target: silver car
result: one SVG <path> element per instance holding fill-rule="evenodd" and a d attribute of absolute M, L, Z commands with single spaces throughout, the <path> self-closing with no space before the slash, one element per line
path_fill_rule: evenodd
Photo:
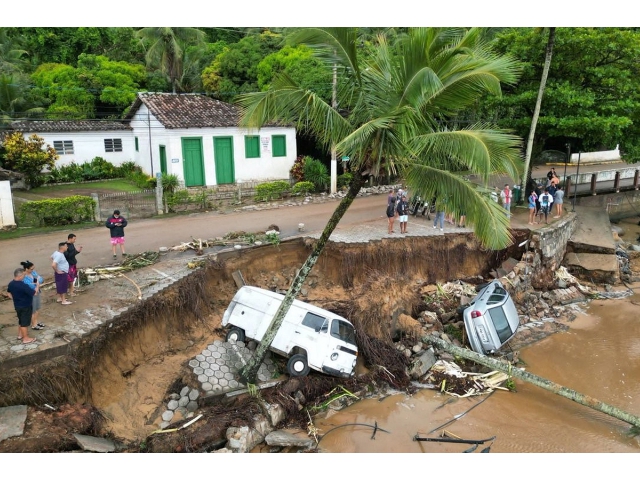
<path fill-rule="evenodd" d="M 509 294 L 499 280 L 494 280 L 482 288 L 469 304 L 461 308 L 468 339 L 473 350 L 480 354 L 486 354 L 493 353 L 499 349 L 514 336 L 519 325 L 519 317 L 515 306 Z"/>

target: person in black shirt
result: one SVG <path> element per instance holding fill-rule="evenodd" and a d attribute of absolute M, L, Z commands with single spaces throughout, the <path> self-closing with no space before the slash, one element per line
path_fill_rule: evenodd
<path fill-rule="evenodd" d="M 74 293 L 74 283 L 77 276 L 77 261 L 76 257 L 82 250 L 83 246 L 75 247 L 76 235 L 71 232 L 68 236 L 67 245 L 67 249 L 64 253 L 65 257 L 69 264 L 68 278 L 69 282 L 69 287 L 68 296 L 77 296 L 77 293 Z"/>
<path fill-rule="evenodd" d="M 400 233 L 407 233 L 407 229 L 409 206 L 406 194 L 403 194 L 397 206 L 397 211 L 399 216 L 400 228 Z"/>

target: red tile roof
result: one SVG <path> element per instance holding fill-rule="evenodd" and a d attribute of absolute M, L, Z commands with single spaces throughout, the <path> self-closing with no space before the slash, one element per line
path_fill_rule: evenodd
<path fill-rule="evenodd" d="M 115 121 L 91 120 L 27 120 L 25 121 L 15 121 L 11 123 L 11 129 L 15 131 L 26 132 L 71 132 L 94 131 L 129 130 L 132 128 L 126 123 Z"/>
<path fill-rule="evenodd" d="M 239 111 L 236 106 L 199 94 L 144 93 L 139 93 L 126 118 L 130 119 L 143 103 L 166 129 L 187 128 L 218 127 L 238 127 Z"/>

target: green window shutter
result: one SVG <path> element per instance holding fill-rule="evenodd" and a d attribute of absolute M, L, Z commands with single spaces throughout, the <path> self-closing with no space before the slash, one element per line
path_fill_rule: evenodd
<path fill-rule="evenodd" d="M 259 136 L 245 136 L 245 158 L 260 158 L 260 141 Z"/>
<path fill-rule="evenodd" d="M 137 135 L 135 138 L 135 151 L 139 151 L 139 143 Z"/>
<path fill-rule="evenodd" d="M 286 156 L 286 135 L 272 135 L 272 153 L 273 157 L 281 157 Z"/>

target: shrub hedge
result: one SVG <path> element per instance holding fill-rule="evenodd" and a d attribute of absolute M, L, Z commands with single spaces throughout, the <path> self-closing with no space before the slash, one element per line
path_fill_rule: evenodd
<path fill-rule="evenodd" d="M 36 201 L 31 201 L 23 204 L 18 211 L 18 218 L 21 226 L 34 226 L 38 227 L 47 226 L 65 225 L 94 220 L 94 213 L 96 206 L 95 202 L 91 197 L 77 195 L 59 199 L 51 199 Z"/>

